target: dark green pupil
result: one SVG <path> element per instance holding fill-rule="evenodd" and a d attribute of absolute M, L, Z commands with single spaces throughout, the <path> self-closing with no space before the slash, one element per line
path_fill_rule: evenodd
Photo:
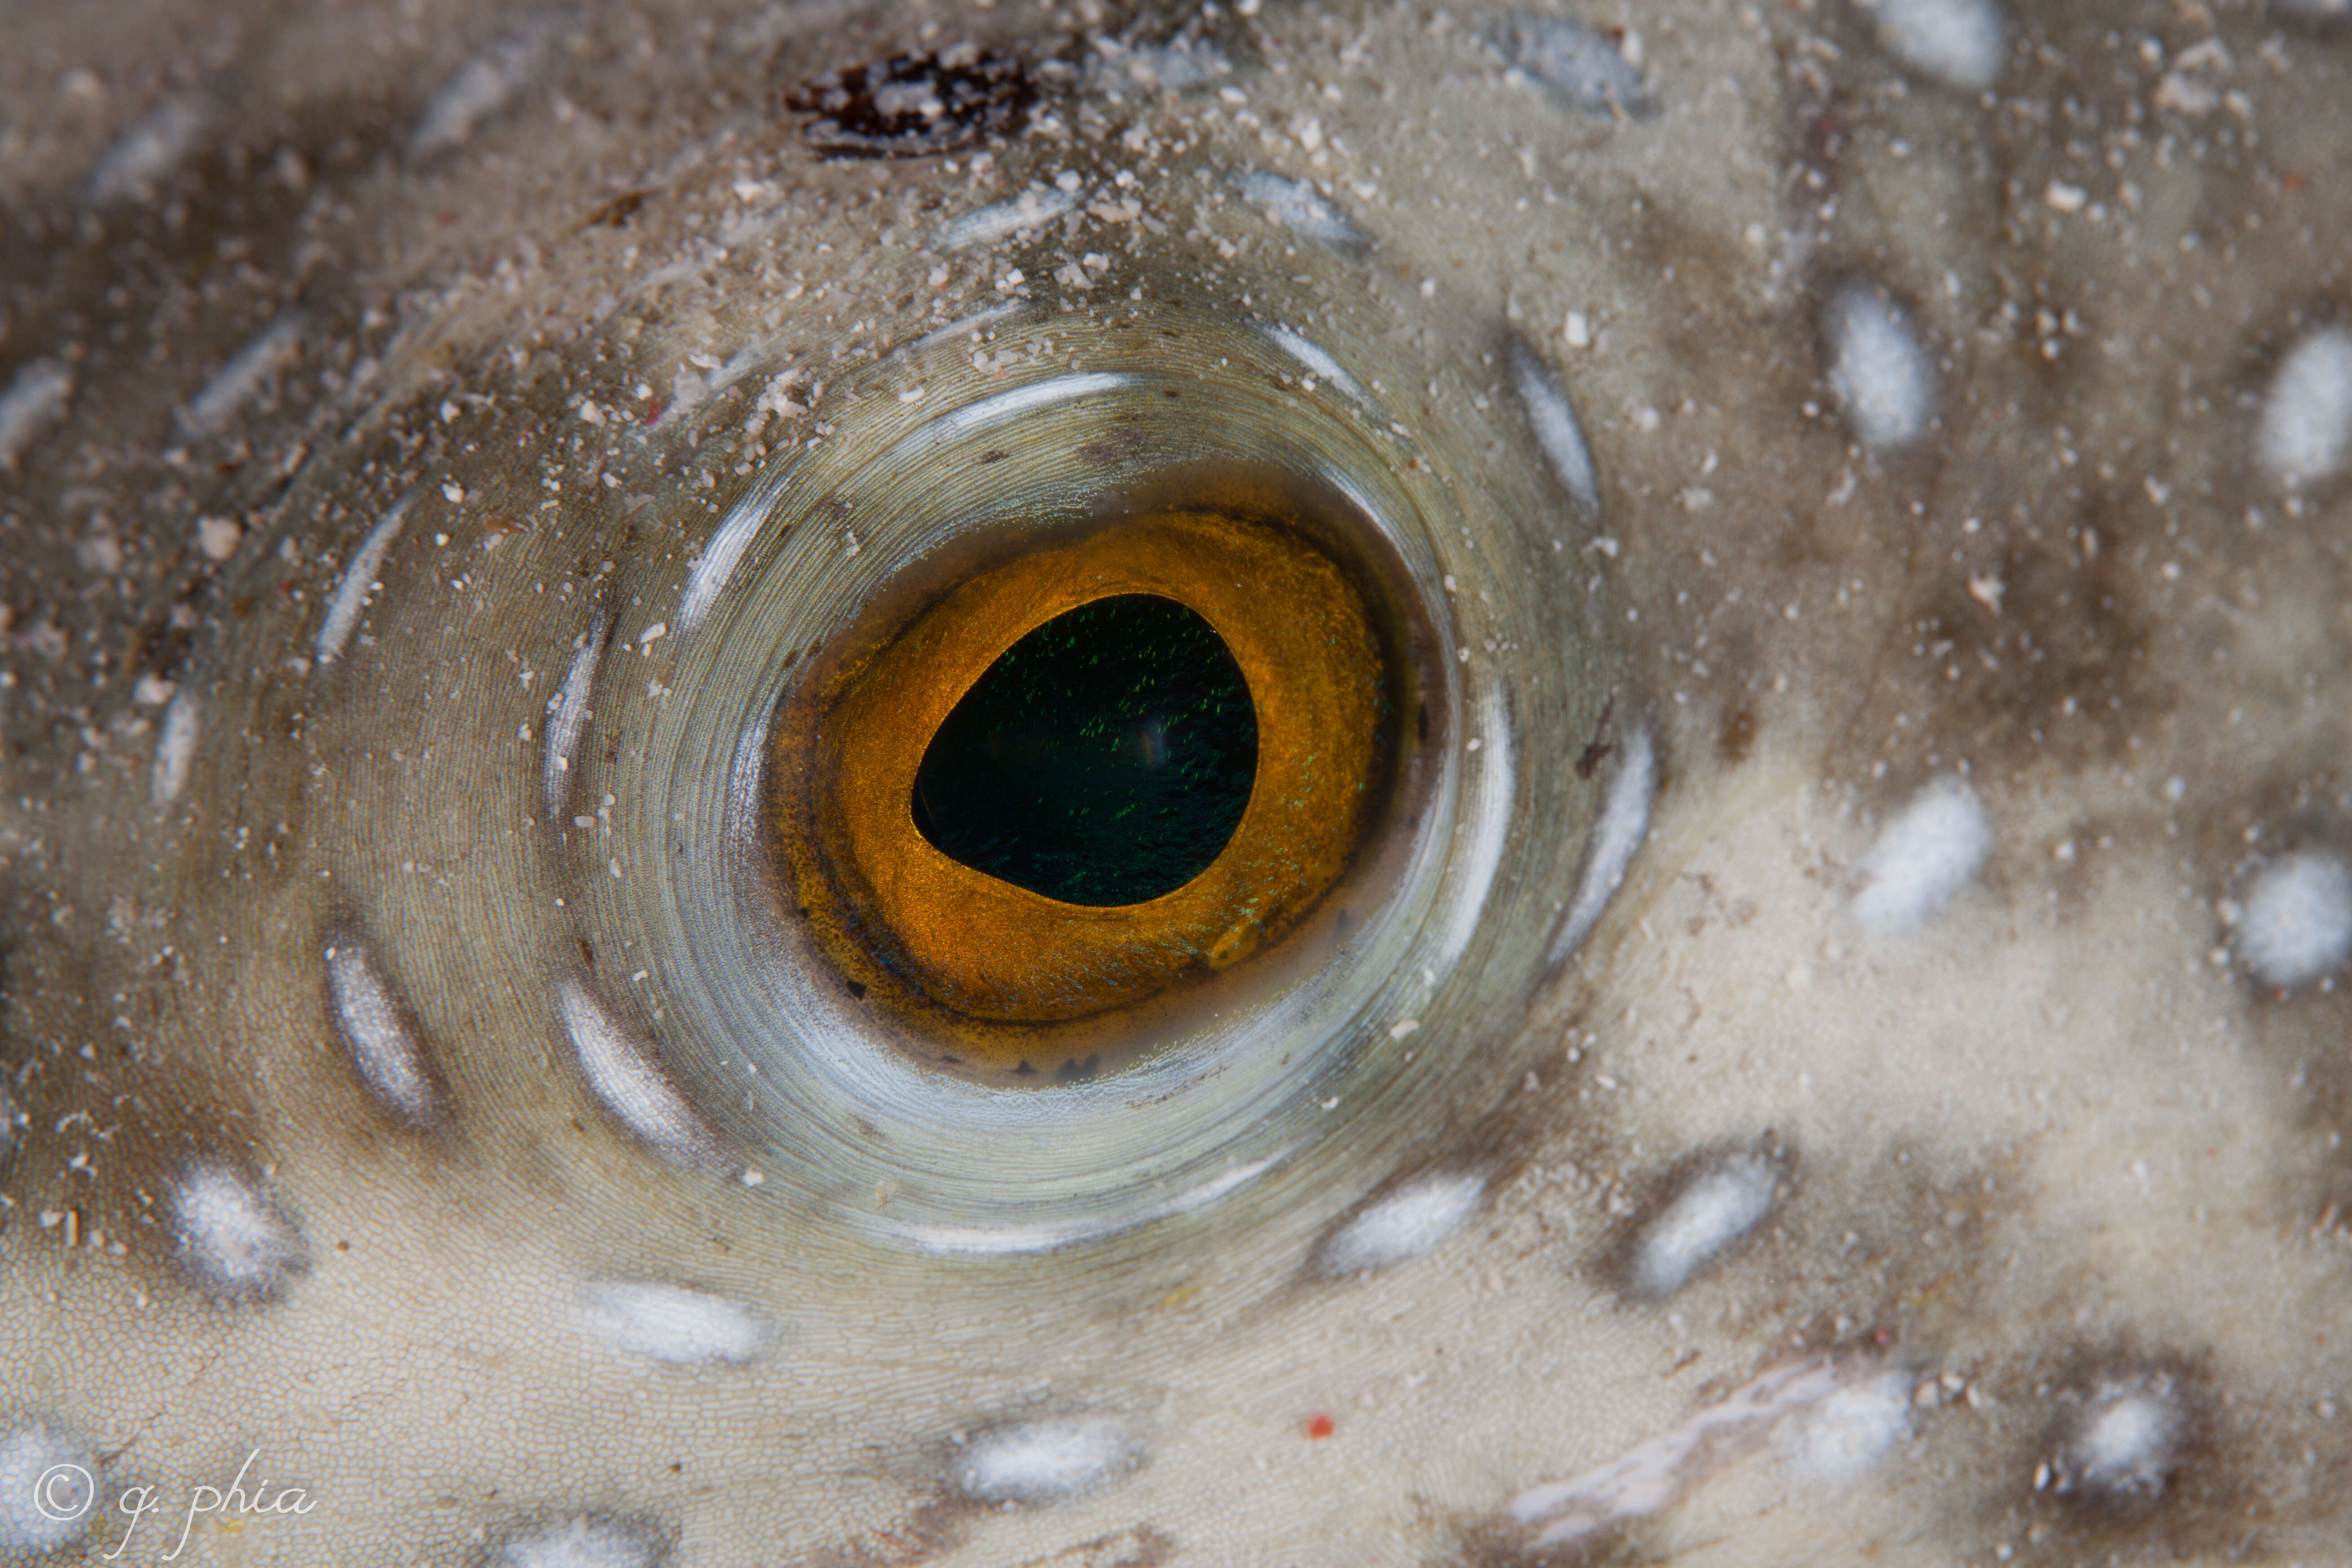
<path fill-rule="evenodd" d="M 1046 622 L 1007 649 L 962 698 L 934 734 L 918 771 L 911 806 L 915 826 L 936 848 L 969 867 L 1059 901 L 1091 906 L 1129 905 L 1172 891 L 1212 865 L 1239 826 L 1252 790 L 1257 762 L 1257 719 L 1244 674 L 1223 640 L 1201 616 L 1171 599 L 1139 594 L 1097 600 Z"/>

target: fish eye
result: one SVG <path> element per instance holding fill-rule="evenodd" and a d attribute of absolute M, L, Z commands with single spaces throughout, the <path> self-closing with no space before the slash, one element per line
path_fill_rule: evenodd
<path fill-rule="evenodd" d="M 625 1021 L 709 1128 L 692 1161 L 720 1146 L 858 1230 L 965 1250 L 1053 1247 L 1190 1211 L 1248 1182 L 1308 1180 L 1352 1106 L 1428 1114 L 1490 1089 L 1495 1067 L 1437 1019 L 1508 1019 L 1538 984 L 1596 811 L 1592 780 L 1522 759 L 1580 753 L 1606 713 L 1611 652 L 1577 595 L 1489 563 L 1525 558 L 1542 495 L 1514 495 L 1463 437 L 1369 389 L 1404 376 L 1375 362 L 1344 365 L 1292 328 L 1176 300 L 1077 316 L 1016 305 L 912 342 L 835 381 L 814 412 L 816 437 L 783 447 L 723 508 L 675 500 L 659 523 L 689 542 L 581 645 L 676 648 L 650 700 L 627 664 L 591 671 L 593 721 L 547 777 L 612 802 L 613 837 L 583 836 L 572 873 L 589 951 L 633 952 L 659 989 L 659 1017 L 583 980 L 572 1013 Z"/>
<path fill-rule="evenodd" d="M 950 1068 L 995 1069 L 1018 1080 L 1089 1075 L 1149 1050 L 1166 1026 L 1202 1005 L 1205 982 L 1256 967 L 1294 942 L 1328 949 L 1382 900 L 1395 868 L 1373 851 L 1395 823 L 1430 728 L 1428 641 L 1373 531 L 1339 496 L 1264 472 L 1185 468 L 1118 495 L 1071 494 L 1066 510 L 1116 511 L 1108 521 L 1024 516 L 979 531 L 971 547 L 918 565 L 802 684 L 776 727 L 772 811 L 795 904 L 840 973 Z M 1153 1028 L 1139 1028 L 1132 1011 L 1157 1000 Z"/>

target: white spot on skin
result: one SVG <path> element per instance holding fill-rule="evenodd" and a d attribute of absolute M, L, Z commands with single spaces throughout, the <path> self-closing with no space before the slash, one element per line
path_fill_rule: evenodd
<path fill-rule="evenodd" d="M 1486 1176 L 1475 1173 L 1455 1173 L 1418 1179 L 1377 1200 L 1330 1235 L 1318 1249 L 1318 1264 L 1322 1274 L 1339 1278 L 1411 1259 L 1431 1251 L 1461 1227 L 1477 1211 L 1486 1192 Z"/>
<path fill-rule="evenodd" d="M 582 982 L 567 979 L 556 986 L 556 1002 L 583 1074 L 595 1095 L 625 1126 L 664 1158 L 687 1168 L 718 1170 L 724 1166 L 715 1137 L 648 1056 L 645 1047 L 614 1020 Z"/>
<path fill-rule="evenodd" d="M 132 125 L 110 148 L 92 171 L 89 195 L 94 203 L 103 204 L 127 198 L 143 200 L 152 195 L 157 185 L 182 163 L 212 120 L 209 106 L 200 98 L 182 97 L 165 100 Z"/>
<path fill-rule="evenodd" d="M 176 800 L 184 787 L 199 732 L 200 707 L 193 693 L 182 690 L 173 698 L 163 717 L 152 776 L 152 796 L 158 805 L 167 805 Z"/>
<path fill-rule="evenodd" d="M 1652 113 L 1654 106 L 1638 70 L 1612 39 L 1575 23 L 1549 17 L 1524 16 L 1514 18 L 1502 51 L 1512 65 L 1543 84 L 1569 106 L 1597 118 L 1639 117 Z"/>
<path fill-rule="evenodd" d="M 63 413 L 75 384 L 72 370 L 58 360 L 39 359 L 24 365 L 10 382 L 7 391 L 0 395 L 0 471 L 14 471 L 19 458 L 43 429 Z"/>
<path fill-rule="evenodd" d="M 628 1521 L 576 1517 L 544 1526 L 504 1542 L 490 1561 L 499 1568 L 650 1568 L 660 1557 L 660 1537 L 646 1526 Z"/>
<path fill-rule="evenodd" d="M 374 585 L 375 577 L 403 526 L 412 498 L 404 497 L 386 512 L 358 549 L 336 586 L 314 645 L 319 664 L 331 664 L 344 650 L 355 630 Z"/>
<path fill-rule="evenodd" d="M 2341 965 L 2352 950 L 2352 869 L 2335 856 L 2301 852 L 2284 858 L 2262 870 L 2249 887 L 2239 920 L 2235 943 L 2240 959 L 2260 980 L 2285 990 L 2315 982 Z"/>
<path fill-rule="evenodd" d="M 725 1298 L 677 1287 L 641 1283 L 601 1282 L 589 1286 L 583 1293 L 583 1312 L 590 1330 L 600 1338 L 627 1353 L 680 1364 L 741 1363 L 756 1357 L 768 1342 L 770 1331 L 762 1317 L 746 1305 Z"/>
<path fill-rule="evenodd" d="M 1524 343 L 1515 343 L 1511 352 L 1514 380 L 1537 439 L 1550 468 L 1589 525 L 1600 516 L 1596 469 L 1577 416 L 1552 368 Z"/>
<path fill-rule="evenodd" d="M 1780 1175 L 1775 1163 L 1760 1154 L 1745 1152 L 1696 1173 L 1645 1226 L 1633 1248 L 1631 1283 L 1639 1294 L 1657 1299 L 1674 1295 L 1748 1235 L 1770 1213 Z"/>
<path fill-rule="evenodd" d="M 0 1437 L 0 1552 L 14 1560 L 49 1552 L 80 1538 L 100 1500 L 97 1479 L 98 1462 L 92 1451 L 37 1422 L 13 1428 Z"/>
<path fill-rule="evenodd" d="M 1857 285 L 1843 290 L 1831 304 L 1824 320 L 1830 381 L 1849 426 L 1862 445 L 1874 451 L 1896 450 L 1918 439 L 1928 427 L 1939 387 L 1934 362 L 1921 342 L 1906 312 L 1871 288 Z"/>
<path fill-rule="evenodd" d="M 2352 458 L 2352 331 L 2340 327 L 2316 331 L 2305 338 L 2280 365 L 2265 395 L 2257 435 L 2258 448 L 2264 466 L 2280 484 L 2290 489 L 2318 483 L 2338 473 Z"/>
<path fill-rule="evenodd" d="M 1975 91 L 1990 87 L 2000 73 L 2007 53 L 2006 26 L 2000 11 L 1992 0 L 1861 0 L 1866 9 L 1873 10 L 1882 45 L 1906 67 L 1951 86 Z"/>
<path fill-rule="evenodd" d="M 409 1017 L 375 966 L 367 947 L 354 933 L 337 938 L 326 954 L 326 973 L 339 1037 L 361 1076 L 376 1096 L 400 1117 L 415 1127 L 436 1121 L 441 1106 Z"/>
<path fill-rule="evenodd" d="M 588 638 L 573 657 L 558 689 L 549 700 L 543 736 L 542 793 L 550 820 L 560 820 L 566 810 L 572 787 L 572 765 L 591 712 L 589 702 L 613 622 L 609 616 L 600 616 Z"/>
<path fill-rule="evenodd" d="M 952 1483 L 964 1496 L 982 1502 L 1045 1506 L 1066 1501 L 1090 1492 L 1135 1467 L 1141 1458 L 1140 1448 L 1124 1422 L 1108 1415 L 1084 1415 L 1035 1421 L 996 1428 L 971 1437 L 950 1466 Z"/>
<path fill-rule="evenodd" d="M 1882 1463 L 1910 1433 L 1911 1375 L 1894 1371 L 1833 1393 L 1788 1424 L 1780 1436 L 1788 1461 L 1800 1472 L 1819 1480 L 1836 1482 L 1858 1478 Z"/>
<path fill-rule="evenodd" d="M 307 1263 L 307 1248 L 298 1230 L 261 1192 L 224 1166 L 201 1163 L 190 1168 L 172 1194 L 174 1229 L 183 1265 L 207 1289 L 223 1295 L 242 1298 L 269 1295 Z"/>
<path fill-rule="evenodd" d="M 1976 876 L 1991 849 L 1993 831 L 1980 800 L 1972 788 L 1958 778 L 1945 777 L 1927 784 L 1883 829 L 1862 864 L 1863 886 L 1848 906 L 1854 919 L 1874 931 L 1891 932 L 1916 928 L 1942 910 Z"/>
<path fill-rule="evenodd" d="M 1780 1421 L 1830 1397 L 1875 1369 L 1868 1360 L 1821 1358 L 1778 1368 L 1759 1377 L 1720 1403 L 1703 1409 L 1678 1426 L 1571 1480 L 1536 1486 L 1513 1500 L 1509 1510 L 1523 1525 L 1552 1521 L 1535 1539 L 1539 1547 L 1574 1542 L 1615 1521 L 1654 1512 L 1716 1471 L 1763 1444 Z"/>
<path fill-rule="evenodd" d="M 979 208 L 947 223 L 940 229 L 935 242 L 941 251 L 953 251 L 994 242 L 1049 223 L 1076 209 L 1080 200 L 1076 193 L 1033 186 L 1012 200 Z"/>
<path fill-rule="evenodd" d="M 2160 1493 L 2173 1468 L 2186 1421 L 2171 1378 L 2158 1374 L 2141 1383 L 2103 1385 L 2085 1405 L 2074 1425 L 2056 1469 L 2058 1490 L 2087 1489 L 2119 1500 L 2149 1499 Z"/>
<path fill-rule="evenodd" d="M 1359 255 L 1370 247 L 1370 239 L 1334 205 L 1326 199 L 1310 184 L 1263 171 L 1251 171 L 1235 175 L 1234 184 L 1245 199 L 1265 209 L 1272 222 L 1348 256 Z"/>
<path fill-rule="evenodd" d="M 1360 384 L 1326 351 L 1310 340 L 1287 327 L 1272 326 L 1264 329 L 1265 335 L 1318 378 L 1336 387 L 1362 407 L 1370 408 L 1372 401 Z"/>
<path fill-rule="evenodd" d="M 691 631 L 714 605 L 765 520 L 772 497 L 767 486 L 759 486 L 737 502 L 694 562 L 679 606 L 680 631 Z"/>
<path fill-rule="evenodd" d="M 469 142 L 482 125 L 506 107 L 540 70 L 554 29 L 544 20 L 511 34 L 462 66 L 436 94 L 411 136 L 410 156 L 423 158 Z"/>
<path fill-rule="evenodd" d="M 1656 787 L 1655 750 L 1646 729 L 1636 727 L 1625 733 L 1620 760 L 1587 850 L 1578 889 L 1549 959 L 1553 966 L 1563 962 L 1584 943 L 1618 887 L 1645 837 Z"/>
<path fill-rule="evenodd" d="M 220 433 L 299 353 L 302 321 L 299 314 L 281 317 L 235 355 L 178 413 L 177 419 L 184 431 L 194 437 Z"/>

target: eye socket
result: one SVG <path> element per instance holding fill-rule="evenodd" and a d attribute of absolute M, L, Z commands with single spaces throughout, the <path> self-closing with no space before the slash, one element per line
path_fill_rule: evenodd
<path fill-rule="evenodd" d="M 1097 313 L 1007 306 L 853 369 L 819 395 L 813 435 L 780 454 L 732 500 L 668 497 L 662 529 L 678 543 L 610 592 L 614 621 L 578 753 L 612 826 L 576 835 L 567 906 L 600 955 L 621 954 L 648 1050 L 776 1200 L 802 1203 L 847 1231 L 931 1249 L 1023 1253 L 1161 1225 L 1250 1188 L 1253 1210 L 1362 1169 L 1361 1146 L 1490 1102 L 1500 1063 L 1486 1032 L 1524 1007 L 1551 954 L 1591 828 L 1592 785 L 1569 766 L 1601 721 L 1612 665 L 1586 579 L 1559 572 L 1546 521 L 1559 496 L 1476 422 L 1433 416 L 1440 404 L 1475 411 L 1474 390 L 1358 329 L 1328 341 L 1177 300 Z M 1117 905 L 1057 898 L 952 858 L 914 823 L 914 789 L 943 730 L 1016 643 L 1076 610 L 1138 598 L 1199 619 L 1239 670 L 1257 727 L 1257 770 L 1233 836 L 1180 885 Z M 1125 923 L 1083 963 L 1028 935 L 972 945 L 1022 963 L 971 985 L 953 942 L 919 952 L 887 921 L 966 919 L 984 881 L 999 900 L 1085 932 Z M 872 868 L 890 856 L 929 864 L 947 889 L 916 897 Z M 1296 818 L 1253 862 L 1251 815 L 1297 800 Z M 1182 946 L 1134 940 L 1139 921 L 1189 909 Z M 1230 861 L 1226 903 L 1201 899 Z M 1347 758 L 1317 727 L 1358 737 Z"/>
<path fill-rule="evenodd" d="M 1234 969 L 1309 925 L 1389 809 L 1400 777 L 1402 650 L 1378 626 L 1396 614 L 1328 548 L 1337 500 L 1229 472 L 1184 477 L 1135 515 L 1043 543 L 1024 537 L 1009 558 L 952 572 L 912 613 L 887 611 L 812 679 L 776 727 L 773 807 L 791 880 L 817 939 L 845 975 L 969 1059 L 1030 1074 L 1099 1059 L 1106 1032 L 1098 1027 L 1061 1038 L 1045 1026 L 1099 1016 Z M 1155 625 L 1172 636 L 1191 623 L 1238 679 L 1255 733 L 1253 778 L 1235 793 L 1230 767 L 1166 798 L 1171 836 L 1181 842 L 1200 814 L 1241 806 L 1181 884 L 1143 898 L 1055 896 L 958 858 L 919 826 L 919 784 L 985 786 L 933 756 L 976 744 L 988 685 L 1023 679 L 1003 662 L 1045 632 L 1075 623 L 1112 636 Z M 1030 824 L 1067 833 L 1070 815 L 1119 808 L 1034 752 L 993 758 L 993 772 L 1031 774 L 996 784 L 1033 802 L 1042 790 L 1062 808 L 1063 823 Z M 1081 820 L 1076 831 L 1090 849 L 1066 868 L 1123 885 L 1143 854 L 1117 826 Z M 1076 729 L 1103 719 L 1076 710 L 1066 678 L 1053 690 L 1028 682 L 1024 716 Z M 1068 652 L 1111 677 L 1144 651 L 1132 645 Z M 1165 749 L 1165 711 L 1139 742 Z M 1004 753 L 1012 727 L 997 721 L 996 750 Z"/>

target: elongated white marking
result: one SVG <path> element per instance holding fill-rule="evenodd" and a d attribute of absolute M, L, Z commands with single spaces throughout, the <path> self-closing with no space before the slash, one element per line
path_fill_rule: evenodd
<path fill-rule="evenodd" d="M 558 689 L 549 700 L 543 731 L 542 780 L 544 803 L 550 820 L 561 820 L 566 811 L 573 786 L 574 764 L 591 711 L 589 702 L 614 621 L 609 616 L 600 616 L 568 667 Z"/>
<path fill-rule="evenodd" d="M 1872 288 L 1856 284 L 1840 292 L 1824 315 L 1824 329 L 1829 358 L 1828 377 L 1850 427 L 1863 446 L 1874 451 L 1896 450 L 1916 441 L 1928 428 L 1937 398 L 1938 378 L 1934 360 L 1921 342 L 1906 311 Z"/>
<path fill-rule="evenodd" d="M 544 20 L 530 25 L 503 38 L 460 67 L 433 97 L 410 138 L 410 156 L 424 157 L 469 142 L 481 126 L 503 110 L 541 70 L 555 28 Z"/>
<path fill-rule="evenodd" d="M 1457 821 L 1467 840 L 1458 856 L 1457 893 L 1436 945 L 1435 957 L 1439 967 L 1447 967 L 1463 953 L 1475 935 L 1508 847 L 1517 782 L 1515 743 L 1507 706 L 1498 691 L 1490 684 L 1469 710 L 1485 721 L 1483 730 L 1469 746 L 1481 759 L 1474 794 Z"/>
<path fill-rule="evenodd" d="M 1330 1277 L 1341 1277 L 1412 1259 L 1433 1250 L 1462 1227 L 1477 1211 L 1486 1194 L 1486 1178 L 1481 1173 L 1457 1172 L 1419 1178 L 1378 1199 L 1328 1237 L 1317 1252 L 1318 1270 Z"/>
<path fill-rule="evenodd" d="M 938 232 L 935 242 L 942 251 L 952 251 L 988 244 L 1039 227 L 1076 209 L 1080 199 L 1077 193 L 1032 186 L 1013 199 L 973 210 L 946 223 Z"/>
<path fill-rule="evenodd" d="M 1974 90 L 1989 88 L 2000 74 L 2007 55 L 2007 28 L 1995 0 L 1862 0 L 1873 12 L 1882 44 L 1893 56 L 1913 69 L 1953 87 Z"/>
<path fill-rule="evenodd" d="M 1770 1213 L 1780 1175 L 1775 1163 L 1759 1154 L 1744 1152 L 1696 1172 L 1643 1230 L 1633 1254 L 1632 1283 L 1638 1293 L 1656 1299 L 1673 1295 L 1745 1237 Z"/>
<path fill-rule="evenodd" d="M 1247 171 L 1235 176 L 1234 184 L 1245 199 L 1265 210 L 1271 221 L 1343 254 L 1356 256 L 1370 248 L 1370 238 L 1336 205 L 1308 184 L 1264 171 Z"/>
<path fill-rule="evenodd" d="M 1965 782 L 1948 775 L 1927 784 L 1881 831 L 1862 865 L 1863 885 L 1848 906 L 1855 920 L 1872 930 L 1889 932 L 1916 928 L 1937 914 L 1973 880 L 1990 853 L 1993 840 L 1990 824 L 1979 795 Z"/>
<path fill-rule="evenodd" d="M 590 1284 L 583 1293 L 583 1311 L 591 1332 L 627 1353 L 679 1364 L 740 1363 L 755 1358 L 769 1342 L 770 1329 L 761 1315 L 744 1304 L 727 1298 L 677 1287 L 658 1284 L 605 1281 Z"/>
<path fill-rule="evenodd" d="M 211 121 L 211 108 L 205 100 L 192 95 L 167 99 L 131 126 L 109 149 L 92 172 L 89 188 L 91 201 L 101 204 L 127 198 L 143 200 L 152 195 L 155 187 L 182 163 Z"/>
<path fill-rule="evenodd" d="M 361 1076 L 380 1100 L 409 1124 L 422 1126 L 437 1121 L 442 1108 L 408 1013 L 376 967 L 365 942 L 354 931 L 340 935 L 326 952 L 325 967 L 338 1036 Z"/>
<path fill-rule="evenodd" d="M 1504 41 L 1504 54 L 1512 65 L 1542 84 L 1571 108 L 1599 118 L 1648 115 L 1655 107 L 1639 71 L 1614 41 L 1574 22 L 1551 17 L 1521 16 L 1513 18 Z"/>
<path fill-rule="evenodd" d="M 1620 758 L 1587 849 L 1576 892 L 1547 962 L 1555 967 L 1575 952 L 1589 936 L 1622 879 L 1646 835 L 1656 788 L 1654 745 L 1646 728 L 1636 724 L 1624 732 Z"/>
<path fill-rule="evenodd" d="M 1536 1538 L 1538 1547 L 1574 1542 L 1618 1520 L 1655 1512 L 1709 1475 L 1763 1445 L 1780 1420 L 1822 1402 L 1875 1369 L 1867 1360 L 1823 1356 L 1789 1364 L 1764 1373 L 1721 1402 L 1700 1410 L 1683 1424 L 1572 1479 L 1532 1488 L 1513 1499 L 1508 1510 L 1523 1525 L 1552 1521 Z"/>
<path fill-rule="evenodd" d="M 189 1168 L 173 1191 L 174 1230 L 183 1265 L 207 1289 L 231 1297 L 261 1297 L 272 1293 L 308 1262 L 307 1246 L 296 1227 L 263 1193 L 224 1165 L 200 1162 Z"/>
<path fill-rule="evenodd" d="M 1580 424 L 1559 380 L 1548 363 L 1523 342 L 1513 342 L 1511 357 L 1514 381 L 1538 445 L 1556 477 L 1573 500 L 1582 520 L 1589 524 L 1597 521 L 1600 510 L 1597 474 Z"/>
<path fill-rule="evenodd" d="M 978 1256 L 1003 1256 L 1040 1253 L 1099 1239 L 1213 1203 L 1277 1164 L 1281 1154 L 1243 1163 L 1156 1205 L 1148 1205 L 1109 1227 L 1097 1222 L 997 1226 L 919 1224 L 901 1226 L 897 1233 L 929 1252 Z"/>
<path fill-rule="evenodd" d="M 1123 373 L 1098 372 L 1060 375 L 1009 390 L 953 410 L 916 427 L 890 451 L 893 461 L 913 462 L 947 444 L 983 429 L 1067 401 L 1130 386 L 1138 378 Z"/>
<path fill-rule="evenodd" d="M 37 1421 L 13 1427 L 0 1435 L 0 1550 L 11 1562 L 49 1552 L 81 1538 L 99 1505 L 98 1459 L 89 1449 Z"/>
<path fill-rule="evenodd" d="M 1143 1458 L 1141 1447 L 1123 1420 L 1108 1414 L 1087 1414 L 1005 1426 L 971 1436 L 949 1467 L 950 1479 L 957 1490 L 976 1501 L 1045 1506 L 1066 1501 L 1096 1489 L 1135 1467 Z"/>
<path fill-rule="evenodd" d="M 2336 326 L 2306 336 L 2280 364 L 2264 396 L 2257 438 L 2262 459 L 2278 483 L 2293 488 L 2310 485 L 2333 477 L 2352 458 L 2352 331 Z"/>
<path fill-rule="evenodd" d="M 75 384 L 73 372 L 62 361 L 39 358 L 22 366 L 0 397 L 0 471 L 14 471 L 20 458 L 44 428 L 62 415 Z"/>
<path fill-rule="evenodd" d="M 593 1091 L 614 1117 L 654 1151 L 677 1165 L 700 1170 L 724 1170 L 724 1162 L 713 1133 L 656 1065 L 646 1047 L 610 1016 L 583 982 L 565 979 L 556 986 L 555 998 L 581 1068 Z"/>
<path fill-rule="evenodd" d="M 374 586 L 376 575 L 402 529 L 413 498 L 404 497 L 392 506 L 362 542 L 339 581 L 319 630 L 315 646 L 317 660 L 321 665 L 331 663 L 341 655 L 355 631 Z"/>
<path fill-rule="evenodd" d="M 184 688 L 173 697 L 162 719 L 152 775 L 152 795 L 156 804 L 170 804 L 177 799 L 185 784 L 199 733 L 201 710 L 198 700 L 192 692 Z"/>
<path fill-rule="evenodd" d="M 681 632 L 691 631 L 717 602 L 761 526 L 774 500 L 772 487 L 761 484 L 738 500 L 707 542 L 691 567 L 678 613 Z"/>
<path fill-rule="evenodd" d="M 202 437 L 220 433 L 278 374 L 299 356 L 303 319 L 292 314 L 279 318 L 236 353 L 176 414 L 181 427 L 190 436 Z"/>
<path fill-rule="evenodd" d="M 2240 960 L 2266 984 L 2284 990 L 2312 983 L 2341 965 L 2352 952 L 2352 869 L 2336 856 L 2307 852 L 2287 856 L 2261 870 L 2250 887 L 2238 920 L 2235 944 Z"/>
<path fill-rule="evenodd" d="M 653 1528 L 636 1521 L 576 1516 L 530 1529 L 502 1542 L 490 1561 L 499 1568 L 650 1568 L 662 1558 L 661 1537 Z"/>
<path fill-rule="evenodd" d="M 908 353 L 919 353 L 970 337 L 1000 321 L 1021 312 L 1025 307 L 1018 301 L 1007 301 L 985 308 L 920 336 L 907 346 Z"/>
<path fill-rule="evenodd" d="M 1264 335 L 1309 371 L 1314 376 L 1333 385 L 1360 405 L 1368 409 L 1372 406 L 1371 399 L 1360 384 L 1322 347 L 1292 329 L 1279 325 L 1264 328 Z"/>

